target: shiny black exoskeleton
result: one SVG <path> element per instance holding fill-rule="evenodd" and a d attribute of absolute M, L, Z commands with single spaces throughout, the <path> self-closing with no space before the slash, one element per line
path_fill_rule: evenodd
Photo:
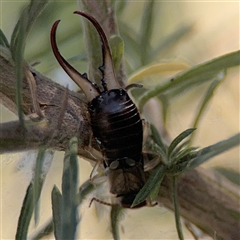
<path fill-rule="evenodd" d="M 122 158 L 127 157 L 132 159 L 137 162 L 141 159 L 142 144 L 143 138 L 142 119 L 141 121 L 140 116 L 135 104 L 132 101 L 127 93 L 124 89 L 116 89 L 108 91 L 102 93 L 92 101 L 89 105 L 89 109 L 92 129 L 95 137 L 99 142 L 104 154 L 105 164 L 108 168 L 117 158 Z"/>
<path fill-rule="evenodd" d="M 74 12 L 85 17 L 94 25 L 99 34 L 102 43 L 103 63 L 102 71 L 104 80 L 102 80 L 103 91 L 100 91 L 98 87 L 84 76 L 78 72 L 62 57 L 57 48 L 56 39 L 56 30 L 60 21 L 55 22 L 52 28 L 51 35 L 51 40 L 52 48 L 56 58 L 60 64 L 67 73 L 82 90 L 85 94 L 87 99 L 91 125 L 94 136 L 98 143 L 104 157 L 103 162 L 110 184 L 110 191 L 116 198 L 120 200 L 120 204 L 124 207 L 131 207 L 135 197 L 144 184 L 145 180 L 143 168 L 142 148 L 143 136 L 143 127 L 141 118 L 135 104 L 133 103 L 126 90 L 121 87 L 116 79 L 113 67 L 111 54 L 106 36 L 98 22 L 92 17 L 86 13 L 82 12 Z M 146 205 L 145 201 L 134 207 L 140 207 Z"/>

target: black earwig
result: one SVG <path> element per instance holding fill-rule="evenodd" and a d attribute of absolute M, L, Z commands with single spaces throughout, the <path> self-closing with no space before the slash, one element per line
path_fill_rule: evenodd
<path fill-rule="evenodd" d="M 111 54 L 107 39 L 103 30 L 97 21 L 91 16 L 83 12 L 76 11 L 75 13 L 81 15 L 89 20 L 94 26 L 98 32 L 102 43 L 103 65 L 99 68 L 102 72 L 103 76 L 102 81 L 103 91 L 100 91 L 97 85 L 93 83 L 84 75 L 75 70 L 61 55 L 58 50 L 56 42 L 56 30 L 60 20 L 55 22 L 51 31 L 51 43 L 54 54 L 59 63 L 66 72 L 72 79 L 82 90 L 86 96 L 88 103 L 88 107 L 93 134 L 99 145 L 104 157 L 103 163 L 109 178 L 110 188 L 110 192 L 115 195 L 117 199 L 120 199 L 120 203 L 124 207 L 130 208 L 137 194 L 143 186 L 145 182 L 143 166 L 142 148 L 143 136 L 143 125 L 137 108 L 129 96 L 125 89 L 122 89 L 116 78 L 114 71 Z M 134 207 L 137 208 L 147 205 L 145 201 Z"/>

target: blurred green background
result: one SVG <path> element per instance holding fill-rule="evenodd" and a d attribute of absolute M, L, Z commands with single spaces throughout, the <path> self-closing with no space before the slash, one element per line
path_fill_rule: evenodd
<path fill-rule="evenodd" d="M 155 2 L 152 36 L 149 47 L 162 45 L 163 49 L 156 58 L 155 62 L 167 62 L 178 61 L 186 63 L 191 66 L 239 49 L 239 2 L 212 2 L 196 1 L 161 2 Z M 27 39 L 25 58 L 29 63 L 40 62 L 35 68 L 52 79 L 65 85 L 72 82 L 58 66 L 50 49 L 49 34 L 52 25 L 55 20 L 62 19 L 61 25 L 58 30 L 58 41 L 62 54 L 69 59 L 75 57 L 71 62 L 80 72 L 85 72 L 87 68 L 84 49 L 84 39 L 82 33 L 81 19 L 71 13 L 79 9 L 76 2 L 66 2 L 52 1 L 36 21 Z M 195 146 L 205 147 L 227 138 L 239 131 L 239 67 L 229 71 L 225 81 L 218 87 L 214 97 L 202 119 L 194 142 Z M 1 180 L 0 239 L 14 239 L 19 215 L 26 188 L 31 178 L 33 165 L 30 154 L 22 153 L 1 155 Z M 160 239 L 177 239 L 174 218 L 171 212 L 163 207 L 145 208 L 137 210 L 127 211 L 123 218 L 122 224 L 123 230 L 122 239 Z M 122 1 L 116 1 L 117 16 L 120 34 L 125 42 L 125 53 L 126 67 L 129 76 L 141 66 L 141 59 L 134 58 L 134 44 L 126 37 L 140 33 L 140 29 L 142 14 L 145 1 L 127 1 L 126 7 Z M 205 91 L 202 85 L 197 91 L 193 91 L 171 100 L 167 126 L 170 136 L 173 138 L 191 125 L 199 100 Z M 109 231 L 109 208 L 104 205 L 88 208 L 89 201 L 85 202 L 81 210 L 80 239 L 102 239 L 111 238 Z M 63 155 L 57 152 L 47 177 L 42 195 L 40 209 L 40 225 L 46 221 L 51 215 L 51 209 L 50 196 L 53 185 L 61 186 L 62 163 Z M 27 2 L 10 0 L 5 2 L 1 0 L 1 28 L 9 40 L 22 8 Z M 215 158 L 202 166 L 206 168 L 221 166 L 239 171 L 239 148 L 236 148 Z M 80 183 L 88 179 L 92 168 L 88 162 L 80 159 L 79 163 L 80 173 Z M 184 36 L 173 44 L 165 44 L 167 37 L 187 26 L 192 26 Z M 18 118 L 1 106 L 0 118 L 1 122 L 15 120 Z M 193 239 L 187 231 L 185 235 L 185 239 Z M 30 231 L 34 233 L 35 229 L 33 222 Z M 70 85 L 74 90 L 76 85 Z M 147 55 L 151 50 L 146 49 Z M 102 196 L 108 193 L 103 191 Z"/>

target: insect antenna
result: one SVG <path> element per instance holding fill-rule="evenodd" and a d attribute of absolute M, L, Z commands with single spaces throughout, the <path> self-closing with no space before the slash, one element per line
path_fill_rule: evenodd
<path fill-rule="evenodd" d="M 105 34 L 102 28 L 95 18 L 84 12 L 79 11 L 75 11 L 74 14 L 77 14 L 82 16 L 86 18 L 93 24 L 97 31 L 100 37 L 102 45 L 103 64 L 101 65 L 99 69 L 102 73 L 103 74 L 102 85 L 105 91 L 107 91 L 113 89 L 117 89 L 121 88 L 121 87 L 115 76 L 112 58 L 110 48 Z"/>

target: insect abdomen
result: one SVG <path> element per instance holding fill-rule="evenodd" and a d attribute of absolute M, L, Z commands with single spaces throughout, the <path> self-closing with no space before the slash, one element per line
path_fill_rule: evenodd
<path fill-rule="evenodd" d="M 140 117 L 139 113 L 135 105 L 130 98 L 125 90 L 121 89 L 113 89 L 115 90 L 106 91 L 102 93 L 92 101 L 89 107 L 92 128 L 94 136 L 98 141 L 105 158 L 105 163 L 108 165 L 113 161 L 117 159 L 127 157 L 133 159 L 137 162 L 141 161 L 141 156 L 143 136 L 143 132 L 142 121 Z"/>

